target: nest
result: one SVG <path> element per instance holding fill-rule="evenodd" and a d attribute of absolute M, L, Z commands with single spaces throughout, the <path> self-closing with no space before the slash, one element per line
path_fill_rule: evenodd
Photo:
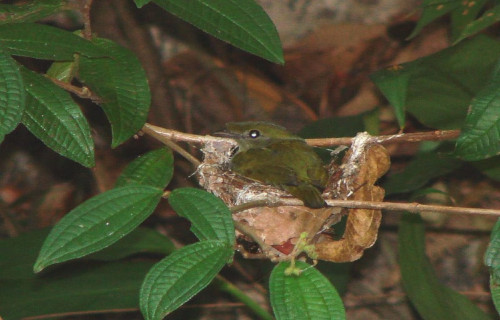
<path fill-rule="evenodd" d="M 245 254 L 264 253 L 270 259 L 282 259 L 293 253 L 293 249 L 303 233 L 307 235 L 307 243 L 314 245 L 314 255 L 316 259 L 338 262 L 345 262 L 357 260 L 362 256 L 364 250 L 372 246 L 376 241 L 381 219 L 381 210 L 347 209 L 335 207 L 313 209 L 300 205 L 280 205 L 293 197 L 283 190 L 237 175 L 229 170 L 230 159 L 236 144 L 221 140 L 207 143 L 202 150 L 204 154 L 204 160 L 197 172 L 200 184 L 207 190 L 219 197 L 230 207 L 237 206 L 257 201 L 265 201 L 266 205 L 243 210 L 233 214 L 234 220 L 250 228 L 254 237 L 258 237 L 260 246 L 247 246 L 255 241 L 244 234 L 237 233 L 238 243 L 247 245 L 239 247 Z M 340 165 L 336 165 L 333 161 L 328 165 L 329 179 L 323 196 L 326 200 L 333 199 L 372 201 L 383 201 L 384 190 L 374 184 L 388 170 L 390 163 L 388 154 L 383 146 L 371 143 L 370 135 L 361 132 L 354 140 L 349 150 L 345 155 Z M 331 227 L 340 221 L 343 215 L 348 215 L 344 233 L 340 239 L 335 240 L 332 236 Z M 262 252 L 262 244 L 274 248 L 273 252 Z"/>

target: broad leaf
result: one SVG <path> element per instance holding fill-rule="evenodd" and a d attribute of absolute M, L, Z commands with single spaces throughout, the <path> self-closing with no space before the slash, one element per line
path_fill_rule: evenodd
<path fill-rule="evenodd" d="M 0 279 L 26 279 L 38 277 L 33 272 L 33 266 L 42 245 L 45 239 L 50 232 L 50 228 L 45 228 L 24 233 L 17 237 L 3 240 L 0 241 Z M 122 259 L 129 256 L 144 253 L 151 253 L 165 255 L 171 253 L 174 249 L 174 245 L 169 239 L 155 231 L 150 229 L 139 227 L 131 232 L 115 243 L 104 249 L 94 254 L 88 255 L 85 259 L 92 260 L 109 261 Z"/>
<path fill-rule="evenodd" d="M 140 304 L 142 313 L 147 320 L 160 320 L 183 304 L 208 285 L 231 257 L 233 253 L 233 249 L 224 242 L 220 241 L 212 240 L 210 241 L 202 241 L 182 248 L 176 251 L 158 263 L 150 270 L 145 279 L 140 292 Z"/>
<path fill-rule="evenodd" d="M 25 68 L 21 69 L 27 93 L 26 108 L 21 122 L 28 128 L 28 130 L 32 133 L 45 144 L 58 153 L 85 166 L 90 167 L 94 166 L 94 148 L 89 125 L 79 107 L 67 92 L 58 87 L 46 78 Z"/>
<path fill-rule="evenodd" d="M 34 1 L 30 1 L 26 3 L 19 3 L 14 5 L 8 4 L 0 4 L 0 24 L 26 22 L 34 22 L 58 12 L 59 11 L 64 9 L 67 4 L 67 1 L 61 0 L 38 0 Z"/>
<path fill-rule="evenodd" d="M 453 320 L 460 319 L 491 320 L 491 318 L 464 296 L 449 288 L 441 284 L 435 274 L 433 268 L 425 254 L 424 227 L 423 223 L 419 216 L 414 214 L 405 214 L 401 221 L 399 229 L 399 262 L 401 270 L 403 286 L 410 300 L 415 307 L 422 318 L 426 320 Z"/>
<path fill-rule="evenodd" d="M 190 220 L 191 224 L 191 231 L 201 240 L 220 240 L 231 246 L 235 243 L 235 232 L 231 212 L 221 199 L 201 189 L 189 188 L 181 188 L 173 190 L 168 199 L 169 203 L 177 214 Z"/>
<path fill-rule="evenodd" d="M 422 29 L 427 25 L 433 21 L 455 9 L 460 6 L 460 1 L 438 0 L 424 0 L 421 6 L 423 10 L 422 14 L 416 26 L 411 34 L 408 38 L 409 40 L 419 34 Z"/>
<path fill-rule="evenodd" d="M 485 265 L 491 268 L 490 272 L 500 283 L 500 218 L 496 224 L 493 230 L 492 230 L 490 242 L 487 249 L 484 257 L 484 261 Z"/>
<path fill-rule="evenodd" d="M 112 132 L 112 147 L 118 146 L 141 129 L 146 120 L 151 101 L 151 97 L 145 72 L 138 60 L 132 52 L 107 39 L 98 38 L 94 39 L 95 45 L 107 53 L 107 57 L 99 58 L 80 57 L 79 72 L 79 79 L 102 99 L 101 105 L 111 124 Z"/>
<path fill-rule="evenodd" d="M 90 313 L 126 311 L 138 308 L 139 294 L 140 285 L 147 271 L 153 264 L 149 262 L 140 261 L 136 262 L 126 262 L 76 264 L 59 269 L 55 272 L 37 278 L 0 280 L 0 307 L 2 320 L 18 320 L 26 317 L 45 316 L 42 318 L 67 317 L 69 313 Z"/>
<path fill-rule="evenodd" d="M 451 47 L 429 56 L 397 66 L 406 72 L 394 72 L 383 75 L 390 78 L 381 81 L 381 89 L 386 97 L 394 103 L 398 113 L 404 108 L 426 126 L 441 129 L 456 129 L 462 127 L 471 100 L 487 83 L 489 75 L 500 57 L 500 41 L 494 40 L 484 36 L 477 36 L 472 39 L 464 41 L 455 46 Z M 397 83 L 397 86 L 391 87 L 389 83 Z"/>
<path fill-rule="evenodd" d="M 462 161 L 446 154 L 441 154 L 435 150 L 431 152 L 424 152 L 420 153 L 406 166 L 402 172 L 390 175 L 384 182 L 382 186 L 385 190 L 387 195 L 411 192 L 420 188 L 427 184 L 431 179 L 442 176 L 451 172 L 458 168 L 462 165 Z"/>
<path fill-rule="evenodd" d="M 442 129 L 457 129 L 463 125 L 466 113 L 472 99 L 488 82 L 488 77 L 500 56 L 500 41 L 494 40 L 484 36 L 478 36 L 425 58 L 421 62 L 420 66 L 410 80 L 407 97 L 407 111 L 424 124 L 430 127 Z"/>
<path fill-rule="evenodd" d="M 0 47 L 0 138 L 14 130 L 20 122 L 25 106 L 25 93 L 23 80 L 19 71 L 19 67 L 15 61 Z"/>
<path fill-rule="evenodd" d="M 487 249 L 484 257 L 484 261 L 485 265 L 489 267 L 490 271 L 490 289 L 493 302 L 498 313 L 500 314 L 500 219 L 498 219 L 492 231 L 491 236 L 490 242 Z"/>
<path fill-rule="evenodd" d="M 500 153 L 500 59 L 499 59 L 488 84 L 477 95 L 472 102 L 465 124 L 457 141 L 455 154 L 465 160 L 481 160 L 496 155 Z"/>
<path fill-rule="evenodd" d="M 405 113 L 406 109 L 406 103 L 408 87 L 410 79 L 416 68 L 418 68 L 418 63 L 410 64 L 404 66 L 400 65 L 393 66 L 387 69 L 380 70 L 370 75 L 371 80 L 376 84 L 378 88 L 384 95 L 394 109 L 400 128 L 404 128 L 406 117 Z"/>
<path fill-rule="evenodd" d="M 138 8 L 142 8 L 145 5 L 152 1 L 153 0 L 134 0 L 135 3 Z"/>
<path fill-rule="evenodd" d="M 354 136 L 359 132 L 368 130 L 367 122 L 370 122 L 372 117 L 378 114 L 378 110 L 373 110 L 365 112 L 352 116 L 337 117 L 321 119 L 311 123 L 302 128 L 299 132 L 298 135 L 304 138 L 315 138 L 338 137 L 345 137 Z M 368 132 L 371 134 L 376 134 L 376 132 Z"/>
<path fill-rule="evenodd" d="M 497 181 L 500 181 L 500 156 L 495 156 L 490 158 L 478 161 L 471 162 L 471 164 L 479 170 L 485 175 L 490 178 Z"/>
<path fill-rule="evenodd" d="M 462 31 L 455 41 L 456 43 L 486 28 L 499 21 L 500 21 L 500 4 L 497 4 L 496 6 L 489 10 L 483 13 L 481 17 L 471 22 L 464 26 Z M 481 5 L 477 5 L 473 8 L 481 8 Z M 471 3 L 470 1 L 466 3 Z M 471 2 L 474 3 L 474 1 Z"/>
<path fill-rule="evenodd" d="M 125 258 L 126 257 L 142 253 L 152 253 L 164 256 L 169 254 L 175 250 L 175 245 L 170 239 L 154 230 L 143 227 L 138 227 L 113 244 L 84 258 L 88 259 L 106 261 L 111 261 Z"/>
<path fill-rule="evenodd" d="M 117 180 L 115 187 L 120 187 L 132 183 L 151 186 L 161 188 L 165 188 L 172 178 L 173 172 L 173 155 L 170 149 L 162 148 L 149 152 L 139 157 L 127 166 L 127 167 Z"/>
<path fill-rule="evenodd" d="M 207 33 L 213 36 L 229 43 L 234 46 L 273 62 L 283 64 L 284 60 L 280 39 L 276 29 L 271 20 L 262 8 L 253 0 L 193 0 L 189 1 L 181 0 L 157 0 L 152 1 L 167 11 L 192 24 Z M 138 5 L 144 3 L 141 0 Z"/>
<path fill-rule="evenodd" d="M 74 61 L 63 61 L 61 62 L 54 62 L 47 71 L 46 74 L 49 77 L 63 82 L 70 83 L 73 79 L 75 77 L 78 63 Z"/>
<path fill-rule="evenodd" d="M 67 214 L 52 230 L 41 248 L 39 256 L 34 266 L 34 271 L 39 272 L 50 265 L 84 256 L 102 249 L 114 243 L 136 228 L 141 223 L 152 213 L 161 198 L 162 190 L 148 186 L 131 185 L 114 189 L 98 195 L 88 200 Z"/>
<path fill-rule="evenodd" d="M 10 53 L 14 55 L 23 56 L 41 59 L 64 61 L 73 61 L 75 52 L 86 56 L 97 57 L 107 56 L 106 52 L 97 47 L 91 42 L 80 37 L 68 31 L 46 25 L 31 23 L 17 23 L 11 24 L 0 25 L 0 47 L 8 48 Z"/>
<path fill-rule="evenodd" d="M 272 307 L 277 319 L 303 319 L 318 320 L 322 319 L 339 320 L 346 319 L 345 314 L 345 310 L 341 299 L 333 286 L 318 270 L 304 262 L 296 261 L 296 267 L 302 270 L 301 275 L 287 275 L 285 271 L 290 265 L 290 262 L 281 263 L 274 268 L 271 274 L 269 285 L 270 289 L 270 298 Z"/>
<path fill-rule="evenodd" d="M 492 297 L 492 299 L 498 314 L 500 315 L 500 279 L 495 278 L 492 274 L 492 276 L 490 276 L 490 289 Z"/>

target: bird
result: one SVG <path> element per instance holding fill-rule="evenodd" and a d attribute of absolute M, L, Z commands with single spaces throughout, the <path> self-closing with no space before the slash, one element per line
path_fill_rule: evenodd
<path fill-rule="evenodd" d="M 303 201 L 305 206 L 311 208 L 320 208 L 328 206 L 322 196 L 322 192 L 325 188 L 328 178 L 328 173 L 320 157 L 302 138 L 289 132 L 286 128 L 269 122 L 255 121 L 231 122 L 226 124 L 226 130 L 215 134 L 217 136 L 232 138 L 237 142 L 237 148 L 230 160 L 230 169 L 237 174 L 284 190 Z"/>

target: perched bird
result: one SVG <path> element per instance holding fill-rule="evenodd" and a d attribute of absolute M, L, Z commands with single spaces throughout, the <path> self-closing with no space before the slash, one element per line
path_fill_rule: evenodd
<path fill-rule="evenodd" d="M 314 208 L 326 207 L 326 203 L 321 195 L 327 182 L 328 175 L 321 159 L 314 151 L 312 147 L 307 144 L 305 140 L 289 132 L 283 127 L 268 122 L 233 122 L 226 124 L 226 131 L 217 133 L 216 135 L 235 139 L 238 145 L 237 150 L 231 160 L 231 170 L 238 174 L 279 188 L 302 200 L 307 207 Z"/>

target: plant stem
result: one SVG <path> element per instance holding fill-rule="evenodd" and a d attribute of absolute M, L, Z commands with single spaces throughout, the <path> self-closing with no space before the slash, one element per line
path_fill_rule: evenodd
<path fill-rule="evenodd" d="M 274 319 L 272 315 L 264 309 L 257 303 L 251 298 L 226 279 L 220 275 L 215 278 L 214 284 L 218 286 L 220 290 L 221 290 L 231 295 L 246 305 L 254 314 L 258 315 L 261 319 L 270 320 Z"/>

